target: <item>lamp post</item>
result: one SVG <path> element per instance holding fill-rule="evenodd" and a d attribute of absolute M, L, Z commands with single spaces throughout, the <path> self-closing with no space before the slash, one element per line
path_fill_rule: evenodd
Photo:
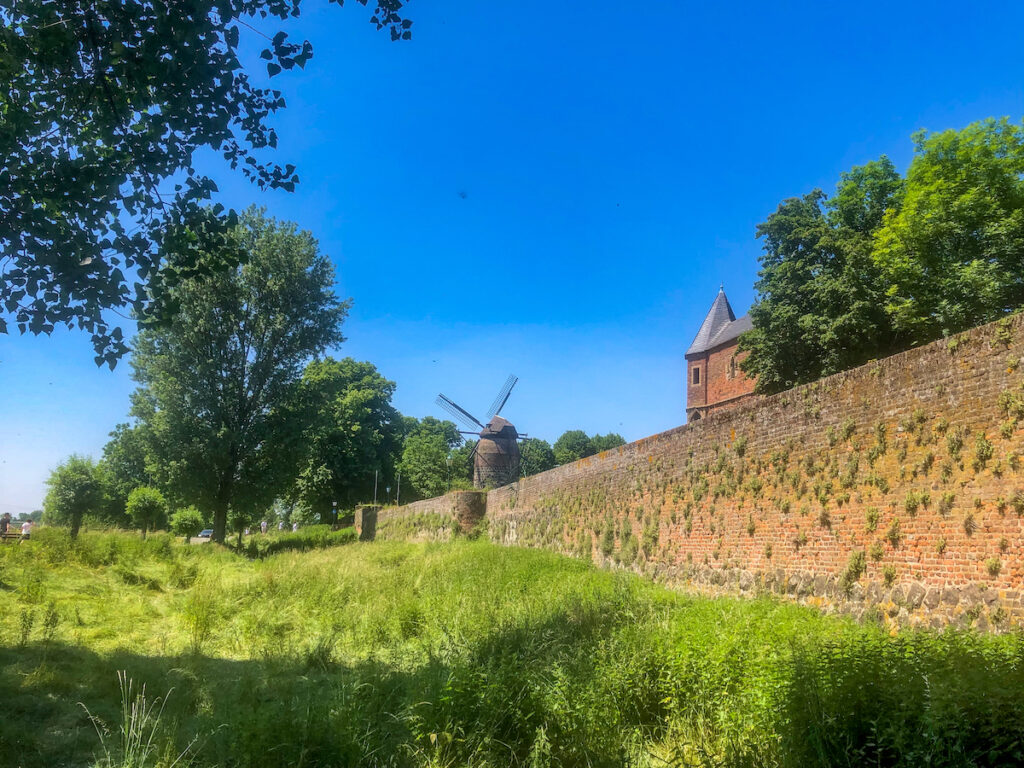
<path fill-rule="evenodd" d="M 451 456 L 447 455 L 445 458 L 446 462 L 447 472 L 447 490 L 450 491 L 451 487 L 451 475 L 450 471 L 451 463 Z"/>
<path fill-rule="evenodd" d="M 385 499 L 386 501 L 386 505 L 390 504 L 390 486 L 386 486 L 386 495 Z"/>
<path fill-rule="evenodd" d="M 337 523 L 338 519 L 337 512 L 337 502 L 332 500 L 332 525 Z"/>

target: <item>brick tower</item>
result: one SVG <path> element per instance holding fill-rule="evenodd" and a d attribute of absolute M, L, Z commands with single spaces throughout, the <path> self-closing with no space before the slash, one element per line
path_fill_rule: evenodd
<path fill-rule="evenodd" d="M 738 336 L 752 327 L 749 314 L 737 319 L 722 287 L 718 293 L 693 342 L 685 354 L 687 365 L 687 399 L 686 412 L 688 421 L 696 421 L 712 411 L 731 406 L 754 394 L 754 380 L 746 376 L 738 365 L 750 353 L 737 351 Z"/>

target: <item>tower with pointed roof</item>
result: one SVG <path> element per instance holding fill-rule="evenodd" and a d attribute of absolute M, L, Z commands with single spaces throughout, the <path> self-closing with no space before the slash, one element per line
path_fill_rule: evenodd
<path fill-rule="evenodd" d="M 734 405 L 754 394 L 754 380 L 746 376 L 739 366 L 748 353 L 738 351 L 738 337 L 752 326 L 748 314 L 737 319 L 727 298 L 723 285 L 711 306 L 693 342 L 685 353 L 687 364 L 687 420 L 698 420 L 710 412 Z"/>

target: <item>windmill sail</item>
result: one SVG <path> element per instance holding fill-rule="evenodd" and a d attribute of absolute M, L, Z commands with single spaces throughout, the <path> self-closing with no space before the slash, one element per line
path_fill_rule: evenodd
<path fill-rule="evenodd" d="M 510 374 L 504 385 L 503 385 L 491 406 L 488 412 L 487 417 L 489 422 L 494 416 L 499 415 L 508 400 L 511 392 L 518 381 L 518 377 L 512 374 Z"/>
<path fill-rule="evenodd" d="M 485 428 L 483 424 L 469 413 L 444 395 L 439 393 L 436 403 L 451 415 L 459 422 L 471 429 L 475 426 L 477 429 L 482 430 Z"/>

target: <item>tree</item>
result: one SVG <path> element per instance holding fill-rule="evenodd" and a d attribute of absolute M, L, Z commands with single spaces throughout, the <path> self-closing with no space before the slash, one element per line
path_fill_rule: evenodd
<path fill-rule="evenodd" d="M 44 519 L 48 525 L 69 525 L 72 539 L 77 538 L 84 516 L 89 513 L 100 514 L 105 505 L 105 482 L 102 471 L 91 458 L 76 455 L 72 455 L 52 471 L 47 481 L 48 490 L 44 500 Z"/>
<path fill-rule="evenodd" d="M 158 489 L 142 486 L 133 490 L 129 495 L 126 507 L 126 511 L 134 526 L 141 530 L 142 538 L 145 539 L 147 530 L 154 530 L 162 526 L 166 521 L 167 503 L 163 495 Z"/>
<path fill-rule="evenodd" d="M 140 427 L 126 424 L 118 424 L 110 434 L 110 439 L 103 449 L 103 457 L 100 463 L 107 480 L 110 506 L 109 517 L 124 526 L 129 522 L 125 508 L 129 494 L 137 487 L 145 485 L 154 485 L 154 479 L 147 467 L 146 440 Z"/>
<path fill-rule="evenodd" d="M 405 439 L 399 468 L 405 483 L 415 497 L 428 498 L 445 493 L 450 486 L 450 480 L 455 478 L 451 463 L 453 450 L 461 441 L 461 436 L 455 424 L 449 421 L 442 421 L 432 417 L 427 417 L 417 423 Z"/>
<path fill-rule="evenodd" d="M 843 174 L 833 198 L 829 199 L 819 190 L 786 201 L 758 227 L 757 235 L 764 240 L 756 300 L 750 311 L 753 329 L 740 337 L 739 348 L 751 353 L 740 365 L 746 373 L 756 376 L 759 392 L 776 392 L 852 367 L 897 350 L 900 341 L 884 309 L 884 281 L 871 256 L 873 237 L 887 212 L 899 208 L 904 184 L 890 161 L 884 157 Z"/>
<path fill-rule="evenodd" d="M 521 461 L 520 466 L 521 475 L 525 477 L 549 470 L 558 465 L 552 448 L 547 441 L 537 438 L 526 438 L 520 442 Z"/>
<path fill-rule="evenodd" d="M 132 413 L 145 429 L 153 470 L 161 486 L 170 490 L 176 502 L 196 505 L 213 512 L 213 540 L 223 543 L 230 509 L 235 517 L 266 508 L 295 479 L 303 427 L 294 405 L 302 370 L 310 359 L 344 340 L 339 329 L 350 305 L 333 294 L 333 268 L 310 234 L 250 209 L 233 235 L 247 255 L 247 262 L 240 267 L 180 284 L 173 294 L 181 309 L 170 324 L 148 328 L 137 336 L 132 362 L 134 377 L 140 386 L 133 395 Z"/>
<path fill-rule="evenodd" d="M 335 522 L 333 503 L 337 502 L 342 509 L 350 509 L 358 502 L 371 497 L 376 470 L 382 483 L 391 484 L 395 476 L 395 458 L 403 441 L 405 424 L 400 415 L 390 402 L 396 385 L 382 376 L 372 364 L 347 358 L 340 360 L 328 359 L 310 362 L 302 376 L 300 400 L 307 424 L 303 442 L 307 452 L 291 495 L 305 506 L 321 512 L 325 522 Z"/>
<path fill-rule="evenodd" d="M 449 455 L 450 463 L 450 475 L 452 487 L 460 487 L 471 488 L 474 480 L 475 458 L 475 450 L 478 444 L 478 440 L 465 440 L 461 445 L 451 450 Z"/>
<path fill-rule="evenodd" d="M 569 430 L 562 434 L 556 441 L 553 447 L 554 458 L 560 466 L 593 455 L 597 452 L 592 439 L 583 430 Z"/>
<path fill-rule="evenodd" d="M 195 536 L 203 530 L 205 525 L 205 521 L 201 512 L 195 506 L 189 506 L 176 510 L 170 518 L 170 527 L 174 535 L 184 537 L 186 545 L 190 542 L 191 537 Z"/>
<path fill-rule="evenodd" d="M 244 253 L 233 247 L 234 214 L 204 207 L 217 190 L 213 180 L 194 171 L 195 153 L 212 149 L 262 188 L 293 189 L 298 180 L 294 167 L 266 161 L 263 154 L 277 146 L 278 137 L 267 118 L 286 105 L 280 91 L 255 87 L 238 57 L 241 35 L 255 33 L 245 19 L 299 16 L 300 0 L 198 0 L 170 5 L 139 0 L 96 0 L 87 4 L 25 0 L 4 4 L 0 34 L 0 77 L 6 86 L 0 100 L 0 154 L 5 158 L 0 197 L 0 303 L 22 332 L 50 333 L 56 324 L 76 325 L 92 335 L 97 362 L 112 365 L 127 351 L 120 328 L 111 325 L 103 310 L 130 305 L 139 319 L 166 318 L 176 309 L 171 291 L 178 282 L 238 262 Z M 313 54 L 310 42 L 292 43 L 285 32 L 278 32 L 261 55 L 271 76 L 304 65 Z M 392 40 L 409 39 L 411 22 L 400 15 L 405 0 L 378 0 L 372 22 L 390 30 Z M 7 321 L 0 316 L 0 332 L 7 332 Z"/>
<path fill-rule="evenodd" d="M 600 452 L 613 449 L 623 445 L 626 443 L 625 439 L 617 433 L 609 433 L 605 435 L 595 434 L 591 439 L 596 452 Z"/>
<path fill-rule="evenodd" d="M 915 154 L 908 171 L 905 199 L 901 208 L 888 213 L 876 237 L 874 257 L 888 286 L 885 303 L 897 328 L 906 334 L 911 344 L 919 344 L 993 320 L 1024 303 L 1024 129 L 1004 118 L 981 121 L 960 130 L 914 134 Z"/>

